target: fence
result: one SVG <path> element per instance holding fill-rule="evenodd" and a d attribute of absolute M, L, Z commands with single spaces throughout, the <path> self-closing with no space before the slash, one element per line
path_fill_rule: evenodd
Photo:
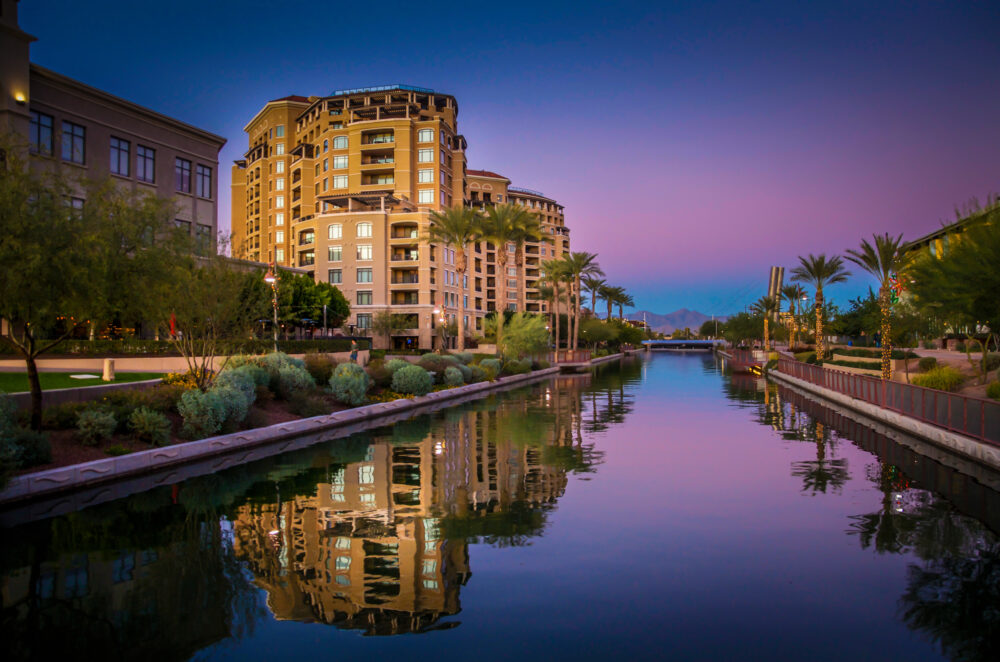
<path fill-rule="evenodd" d="M 559 350 L 549 352 L 548 357 L 549 364 L 566 363 L 578 363 L 589 362 L 591 358 L 591 350 Z"/>
<path fill-rule="evenodd" d="M 861 375 L 848 373 L 800 362 L 784 355 L 779 358 L 778 369 L 782 373 L 915 419 L 948 430 L 995 445 L 1000 447 L 1000 402 Z"/>

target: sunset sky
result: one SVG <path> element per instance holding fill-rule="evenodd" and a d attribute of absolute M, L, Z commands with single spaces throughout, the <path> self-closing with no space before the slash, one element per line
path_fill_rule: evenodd
<path fill-rule="evenodd" d="M 224 136 L 229 142 L 220 154 L 220 228 L 229 227 L 229 165 L 247 149 L 243 126 L 267 100 L 291 94 L 324 95 L 335 89 L 401 83 L 433 88 L 459 99 L 459 130 L 467 137 L 469 167 L 494 170 L 564 203 L 574 250 L 596 251 L 610 282 L 628 287 L 640 308 L 663 313 L 685 306 L 709 314 L 730 314 L 765 293 L 769 265 L 793 266 L 796 256 L 810 252 L 841 252 L 877 230 L 916 238 L 954 217 L 955 206 L 1000 190 L 1000 41 L 1000 3 L 792 3 L 778 4 L 626 2 L 499 3 L 463 8 L 464 3 L 279 3 L 262 1 L 141 3 L 104 0 L 82 2 L 21 0 L 20 25 L 39 39 L 32 47 L 33 62 Z M 839 303 L 865 290 L 869 282 L 860 276 L 830 292 Z"/>

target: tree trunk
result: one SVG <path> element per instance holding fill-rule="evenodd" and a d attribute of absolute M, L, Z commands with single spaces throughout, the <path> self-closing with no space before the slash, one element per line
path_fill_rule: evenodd
<path fill-rule="evenodd" d="M 557 352 L 560 348 L 561 344 L 561 331 L 560 308 L 559 302 L 560 298 L 560 292 L 558 284 L 558 281 L 553 281 L 553 299 L 554 321 L 553 328 L 555 332 L 555 348 Z"/>
<path fill-rule="evenodd" d="M 505 319 L 506 303 L 506 280 L 507 246 L 505 242 L 502 246 L 497 245 L 497 262 L 498 272 L 496 282 L 496 308 L 497 320 L 496 341 L 497 351 L 500 352 L 503 327 Z"/>
<path fill-rule="evenodd" d="M 607 321 L 610 321 L 612 319 L 613 309 L 613 305 L 611 297 L 609 296 L 606 301 L 607 305 Z"/>
<path fill-rule="evenodd" d="M 815 308 L 815 313 L 816 321 L 815 325 L 816 335 L 816 354 L 817 360 L 822 360 L 825 355 L 824 351 L 822 311 L 823 309 L 823 297 L 822 290 L 817 289 Z"/>
<path fill-rule="evenodd" d="M 881 359 L 881 373 L 882 379 L 887 380 L 891 379 L 891 354 L 892 350 L 891 329 L 891 303 L 888 289 L 884 284 L 880 289 L 879 296 L 879 300 L 881 316 L 881 334 L 882 338 Z"/>
<path fill-rule="evenodd" d="M 769 349 L 769 319 L 766 314 L 764 318 L 763 337 L 763 348 L 766 353 Z"/>
<path fill-rule="evenodd" d="M 574 318 L 573 349 L 575 351 L 578 347 L 578 341 L 580 318 L 580 303 L 581 280 L 579 275 L 575 277 L 573 285 L 575 297 L 573 304 Z"/>
<path fill-rule="evenodd" d="M 459 247 L 456 253 L 456 271 L 460 290 L 458 298 L 458 331 L 457 352 L 463 352 L 465 348 L 465 329 L 464 322 L 465 302 L 464 304 L 465 290 L 464 275 L 467 267 L 464 247 Z"/>
<path fill-rule="evenodd" d="M 43 398 L 39 375 L 34 354 L 30 353 L 25 356 L 28 380 L 31 396 L 31 410 L 30 425 L 31 429 L 37 431 L 41 429 L 42 419 L 42 412 Z M 32 341 L 29 345 L 32 352 L 34 343 Z"/>

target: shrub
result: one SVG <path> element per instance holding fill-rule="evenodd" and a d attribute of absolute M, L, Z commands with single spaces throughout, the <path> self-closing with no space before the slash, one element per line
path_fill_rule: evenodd
<path fill-rule="evenodd" d="M 181 373 L 169 373 L 163 376 L 162 381 L 163 384 L 180 386 L 187 390 L 197 388 L 198 384 L 198 375 L 195 371 L 189 370 L 187 372 Z"/>
<path fill-rule="evenodd" d="M 925 373 L 912 378 L 912 382 L 919 386 L 946 391 L 955 391 L 964 383 L 965 378 L 959 371 L 952 367 L 946 365 L 937 367 Z"/>
<path fill-rule="evenodd" d="M 290 398 L 293 393 L 300 391 L 307 391 L 315 388 L 316 384 L 311 375 L 303 368 L 293 365 L 287 365 L 282 367 L 278 371 L 278 376 L 276 392 L 280 396 L 286 399 Z"/>
<path fill-rule="evenodd" d="M 442 383 L 444 378 L 444 373 L 447 368 L 458 364 L 458 361 L 452 357 L 444 356 L 436 354 L 424 354 L 416 364 L 420 367 L 429 372 L 434 373 L 434 378 L 438 383 Z"/>
<path fill-rule="evenodd" d="M 362 367 L 353 363 L 344 363 L 337 366 L 329 381 L 330 388 L 335 398 L 342 403 L 354 406 L 362 405 L 365 400 L 365 395 L 370 385 L 370 378 Z"/>
<path fill-rule="evenodd" d="M 919 370 L 922 372 L 926 372 L 931 370 L 937 367 L 937 359 L 933 357 L 922 357 L 918 363 Z"/>
<path fill-rule="evenodd" d="M 472 352 L 466 352 L 455 352 L 449 355 L 455 358 L 464 365 L 467 365 L 472 362 L 473 356 Z"/>
<path fill-rule="evenodd" d="M 226 369 L 219 377 L 231 373 L 238 373 L 248 376 L 253 383 L 257 386 L 268 386 L 270 383 L 270 373 L 266 369 L 259 365 L 254 363 L 249 363 L 233 366 L 233 360 L 238 357 L 234 357 L 227 365 Z"/>
<path fill-rule="evenodd" d="M 385 363 L 385 367 L 391 374 L 399 369 L 413 364 L 403 359 L 394 358 Z"/>
<path fill-rule="evenodd" d="M 503 373 L 507 375 L 515 375 L 527 373 L 531 371 L 531 359 L 525 357 L 525 359 L 510 361 L 506 362 L 503 367 Z"/>
<path fill-rule="evenodd" d="M 922 348 L 924 349 L 931 350 L 936 348 L 934 341 L 930 340 L 924 340 L 922 343 Z"/>
<path fill-rule="evenodd" d="M 157 447 L 167 445 L 170 441 L 171 424 L 169 420 L 164 414 L 145 407 L 140 407 L 132 412 L 128 419 L 129 427 L 137 439 Z"/>
<path fill-rule="evenodd" d="M 114 434 L 117 424 L 114 414 L 107 410 L 91 408 L 80 412 L 77 417 L 77 435 L 84 444 L 90 446 L 96 446 L 102 441 L 108 439 Z"/>
<path fill-rule="evenodd" d="M 1000 353 L 995 352 L 987 353 L 986 362 L 986 370 L 991 371 L 997 369 L 1000 365 Z"/>
<path fill-rule="evenodd" d="M 380 388 L 387 388 L 391 383 L 392 373 L 388 368 L 386 363 L 382 359 L 377 359 L 369 362 L 365 369 L 374 385 Z"/>
<path fill-rule="evenodd" d="M 18 409 L 13 399 L 3 393 L 0 393 L 0 434 L 1 434 L 18 426 L 17 421 L 17 415 Z"/>
<path fill-rule="evenodd" d="M 533 361 L 532 366 L 533 370 L 542 370 L 550 368 L 550 363 L 546 360 L 541 359 L 539 360 Z"/>
<path fill-rule="evenodd" d="M 52 459 L 50 442 L 48 436 L 44 433 L 27 429 L 17 428 L 8 437 L 16 450 L 17 465 L 21 468 L 26 468 L 50 463 Z"/>
<path fill-rule="evenodd" d="M 328 382 L 337 364 L 336 361 L 326 354 L 314 353 L 307 353 L 304 359 L 305 369 L 312 377 L 317 384 L 324 384 Z"/>
<path fill-rule="evenodd" d="M 494 358 L 482 359 L 479 364 L 481 368 L 489 374 L 492 373 L 492 377 L 490 377 L 490 381 L 492 381 L 501 373 L 502 365 L 501 360 Z"/>
<path fill-rule="evenodd" d="M 252 404 L 247 398 L 245 393 L 235 388 L 227 386 L 213 388 L 210 392 L 220 399 L 224 408 L 224 413 L 222 425 L 230 430 L 236 428 L 246 417 Z"/>
<path fill-rule="evenodd" d="M 484 381 L 487 379 L 486 371 L 479 365 L 469 365 L 470 371 L 470 378 L 467 383 L 476 383 Z"/>
<path fill-rule="evenodd" d="M 76 427 L 77 417 L 80 412 L 93 405 L 92 403 L 78 402 L 67 402 L 46 408 L 43 412 L 43 417 L 42 424 L 44 428 L 51 429 L 71 429 Z M 0 429 L 3 429 L 3 424 L 0 420 Z M 0 412 L 0 419 L 4 418 L 2 412 Z"/>
<path fill-rule="evenodd" d="M 447 368 L 445 371 L 444 383 L 448 386 L 455 387 L 463 385 L 465 382 L 462 372 L 457 367 L 453 366 Z M 463 365 L 462 367 L 467 367 Z M 471 370 L 470 375 L 471 377 Z"/>
<path fill-rule="evenodd" d="M 191 390 L 184 393 L 178 405 L 178 410 L 184 421 L 181 432 L 186 438 L 197 439 L 207 437 L 218 432 L 225 421 L 228 413 L 226 403 L 219 395 L 217 390 L 205 392 L 197 390 Z"/>
<path fill-rule="evenodd" d="M 177 385 L 170 385 L 162 384 L 152 388 L 147 391 L 147 397 L 146 406 L 150 408 L 163 413 L 171 412 L 177 412 L 177 406 L 182 395 L 187 389 Z"/>
<path fill-rule="evenodd" d="M 966 343 L 963 341 L 959 341 L 955 346 L 955 350 L 961 352 L 966 352 L 967 350 Z"/>
<path fill-rule="evenodd" d="M 323 398 L 315 394 L 300 390 L 293 393 L 289 399 L 289 410 L 294 414 L 303 417 L 321 416 L 330 413 L 330 407 Z"/>
<path fill-rule="evenodd" d="M 986 392 L 987 397 L 996 400 L 1000 400 L 1000 381 L 994 381 L 987 387 Z"/>
<path fill-rule="evenodd" d="M 106 455 L 113 456 L 121 456 L 126 455 L 131 453 L 132 451 L 120 444 L 116 444 L 109 447 L 104 451 Z"/>
<path fill-rule="evenodd" d="M 411 365 L 399 369 L 393 374 L 392 381 L 392 390 L 397 392 L 419 396 L 425 395 L 432 389 L 434 382 L 433 376 L 425 369 L 417 365 Z"/>
<path fill-rule="evenodd" d="M 257 385 L 254 379 L 254 375 L 245 366 L 231 371 L 228 370 L 220 374 L 213 384 L 213 389 L 232 388 L 242 393 L 247 402 L 246 407 L 249 408 L 256 399 Z M 261 369 L 261 374 L 265 374 Z"/>

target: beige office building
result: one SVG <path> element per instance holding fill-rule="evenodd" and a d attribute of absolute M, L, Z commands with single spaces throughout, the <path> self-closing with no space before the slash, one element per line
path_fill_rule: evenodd
<path fill-rule="evenodd" d="M 311 270 L 315 278 L 338 286 L 348 299 L 352 311 L 347 325 L 368 329 L 376 312 L 389 309 L 405 326 L 393 334 L 391 346 L 433 348 L 442 342 L 436 330 L 439 315 L 465 328 L 467 337 L 475 336 L 486 313 L 498 307 L 495 297 L 495 252 L 490 245 L 473 246 L 465 278 L 459 283 L 453 249 L 420 241 L 429 228 L 431 214 L 458 203 L 475 204 L 485 185 L 497 187 L 489 201 L 505 202 L 509 179 L 482 171 L 466 171 L 466 142 L 457 127 L 458 105 L 453 96 L 422 88 L 399 85 L 338 91 L 324 97 L 290 96 L 268 102 L 246 125 L 250 148 L 232 169 L 232 237 L 238 257 Z M 542 311 L 531 283 L 537 279 L 541 250 L 564 250 L 568 243 L 561 206 L 542 195 L 519 188 L 516 198 L 540 213 L 559 247 L 544 243 L 527 249 L 524 269 L 514 268 L 508 279 L 521 283 L 508 298 L 507 308 Z M 464 320 L 457 320 L 460 297 L 465 311 Z M 386 339 L 375 337 L 376 346 L 386 346 Z"/>

